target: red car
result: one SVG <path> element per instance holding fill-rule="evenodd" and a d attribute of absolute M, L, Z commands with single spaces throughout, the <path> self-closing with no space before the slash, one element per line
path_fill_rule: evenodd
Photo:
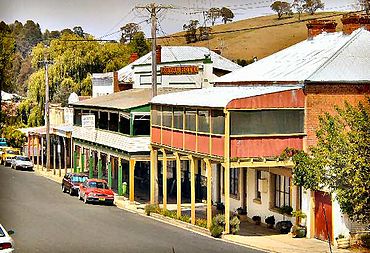
<path fill-rule="evenodd" d="M 91 202 L 103 202 L 112 205 L 114 200 L 114 193 L 108 186 L 106 181 L 105 180 L 97 179 L 89 179 L 80 185 L 79 190 L 79 199 L 84 201 L 85 204 Z"/>

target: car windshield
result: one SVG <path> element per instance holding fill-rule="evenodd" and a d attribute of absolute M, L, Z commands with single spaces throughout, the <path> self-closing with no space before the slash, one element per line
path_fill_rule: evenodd
<path fill-rule="evenodd" d="M 31 160 L 27 157 L 18 157 L 15 159 L 19 160 L 24 161 L 29 161 Z"/>
<path fill-rule="evenodd" d="M 82 183 L 86 181 L 87 180 L 87 176 L 72 176 L 71 179 L 72 182 L 77 183 Z"/>
<path fill-rule="evenodd" d="M 0 237 L 5 237 L 5 234 L 1 227 L 0 228 Z"/>
<path fill-rule="evenodd" d="M 8 155 L 9 154 L 13 154 L 18 155 L 20 154 L 19 151 L 13 150 L 7 150 Z"/>
<path fill-rule="evenodd" d="M 103 182 L 98 182 L 92 181 L 90 182 L 89 183 L 89 187 L 92 188 L 108 189 L 108 188 L 107 184 Z"/>

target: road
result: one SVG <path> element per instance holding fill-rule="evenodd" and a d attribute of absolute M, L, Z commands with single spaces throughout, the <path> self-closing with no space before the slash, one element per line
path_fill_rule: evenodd
<path fill-rule="evenodd" d="M 59 184 L 30 172 L 13 170 L 8 167 L 0 166 L 0 222 L 8 229 L 14 229 L 16 232 L 14 236 L 17 252 L 138 252 L 159 252 L 163 253 L 198 252 L 241 252 L 246 253 L 259 251 L 213 239 L 145 217 L 119 209 L 114 206 L 86 205 L 75 197 L 62 193 Z"/>

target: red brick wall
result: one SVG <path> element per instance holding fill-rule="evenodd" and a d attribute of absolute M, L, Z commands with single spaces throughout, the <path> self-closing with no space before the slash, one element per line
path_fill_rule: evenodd
<path fill-rule="evenodd" d="M 319 123 L 318 117 L 326 112 L 335 113 L 334 106 L 336 105 L 340 106 L 344 105 L 344 101 L 347 101 L 352 104 L 356 104 L 360 101 L 364 101 L 366 96 L 370 96 L 370 83 L 368 84 L 358 85 L 354 85 L 350 84 L 346 85 L 331 84 L 327 85 L 320 85 L 308 84 L 305 89 L 306 97 L 306 107 L 305 128 L 307 135 L 304 147 L 306 152 L 309 146 L 316 144 L 317 141 L 316 136 L 316 131 L 318 127 Z"/>

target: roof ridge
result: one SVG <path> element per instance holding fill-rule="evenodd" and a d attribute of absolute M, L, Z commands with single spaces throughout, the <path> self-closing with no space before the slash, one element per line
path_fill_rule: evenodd
<path fill-rule="evenodd" d="M 354 40 L 358 38 L 359 34 L 365 29 L 361 28 L 357 30 L 359 31 L 355 31 L 350 35 L 355 34 L 339 48 L 324 62 L 313 72 L 306 78 L 306 80 L 310 80 L 311 78 L 325 67 L 327 66 L 342 53 L 344 48 L 348 47 Z"/>

